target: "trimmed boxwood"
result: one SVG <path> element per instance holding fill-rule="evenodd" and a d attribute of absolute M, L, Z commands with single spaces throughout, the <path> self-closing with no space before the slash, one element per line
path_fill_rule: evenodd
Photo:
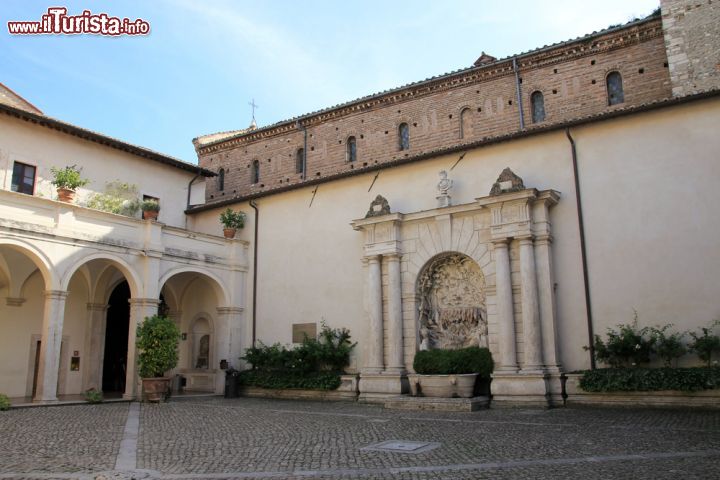
<path fill-rule="evenodd" d="M 340 374 L 333 372 L 311 372 L 300 375 L 296 373 L 284 371 L 273 371 L 247 370 L 239 373 L 238 380 L 239 385 L 246 386 L 251 386 L 272 389 L 301 389 L 324 390 L 333 390 L 338 388 L 341 383 L 341 379 Z"/>
<path fill-rule="evenodd" d="M 414 371 L 419 374 L 437 375 L 450 374 L 464 374 L 477 373 L 483 378 L 488 378 L 493 371 L 494 365 L 490 351 L 486 348 L 476 347 L 469 347 L 465 348 L 452 350 L 446 349 L 435 349 L 420 351 L 416 353 L 413 364 Z"/>
<path fill-rule="evenodd" d="M 587 392 L 612 392 L 673 390 L 684 391 L 697 391 L 709 389 L 720 388 L 720 367 L 696 367 L 692 368 L 611 368 L 582 371 L 583 375 L 580 379 L 579 386 Z"/>

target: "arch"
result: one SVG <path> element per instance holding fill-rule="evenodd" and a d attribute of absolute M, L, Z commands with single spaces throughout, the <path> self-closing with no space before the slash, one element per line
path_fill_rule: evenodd
<path fill-rule="evenodd" d="M 357 160 L 357 151 L 356 136 L 349 136 L 346 141 L 346 161 L 353 162 Z"/>
<path fill-rule="evenodd" d="M 203 369 L 207 370 L 214 364 L 215 348 L 214 321 L 212 317 L 205 312 L 199 312 L 193 318 L 187 327 L 190 335 L 189 350 L 190 369 Z"/>
<path fill-rule="evenodd" d="M 624 94 L 622 76 L 619 71 L 613 70 L 607 74 L 606 79 L 607 98 L 608 106 L 624 103 Z"/>
<path fill-rule="evenodd" d="M 404 122 L 398 125 L 398 132 L 399 150 L 408 150 L 410 147 L 410 138 L 409 127 L 407 123 Z"/>
<path fill-rule="evenodd" d="M 542 91 L 537 90 L 532 93 L 530 97 L 531 111 L 531 117 L 533 123 L 538 123 L 544 121 L 546 116 L 545 112 L 544 97 Z"/>
<path fill-rule="evenodd" d="M 296 173 L 300 174 L 304 174 L 305 164 L 305 155 L 304 148 L 301 147 L 296 150 L 295 161 L 295 169 Z"/>
<path fill-rule="evenodd" d="M 220 306 L 225 306 L 230 305 L 230 300 L 231 296 L 228 289 L 220 278 L 214 273 L 192 266 L 181 266 L 169 270 L 164 274 L 161 277 L 158 283 L 158 292 L 162 291 L 162 289 L 167 281 L 171 279 L 174 276 L 183 273 L 197 273 L 211 280 L 210 284 L 215 292 Z"/>
<path fill-rule="evenodd" d="M 461 108 L 459 117 L 460 127 L 460 138 L 465 139 L 471 136 L 471 132 L 472 124 L 470 123 L 472 111 L 469 106 L 465 106 Z"/>
<path fill-rule="evenodd" d="M 0 238 L 0 247 L 6 246 L 28 257 L 33 262 L 40 272 L 43 278 L 47 290 L 59 290 L 64 289 L 58 282 L 58 276 L 50 260 L 44 253 L 28 242 L 18 239 Z"/>
<path fill-rule="evenodd" d="M 120 271 L 128 282 L 130 289 L 132 298 L 138 298 L 143 291 L 142 286 L 142 282 L 139 276 L 127 262 L 118 256 L 103 252 L 88 255 L 81 251 L 73 256 L 81 258 L 76 261 L 66 270 L 66 274 L 63 277 L 61 284 L 62 289 L 66 290 L 72 277 L 80 267 L 94 260 L 104 260 L 110 263 Z"/>
<path fill-rule="evenodd" d="M 217 187 L 218 191 L 222 191 L 224 190 L 225 180 L 225 169 L 221 167 L 218 173 L 217 183 Z"/>
<path fill-rule="evenodd" d="M 486 282 L 485 275 L 480 265 L 471 257 L 463 253 L 451 251 L 436 255 L 423 265 L 418 274 L 415 283 L 415 290 L 417 302 L 418 321 L 417 325 L 421 349 L 438 348 L 458 348 L 476 345 L 488 347 L 488 323 L 486 303 Z"/>
<path fill-rule="evenodd" d="M 251 173 L 251 184 L 255 184 L 259 183 L 260 179 L 260 165 L 259 160 L 254 160 L 252 164 Z"/>

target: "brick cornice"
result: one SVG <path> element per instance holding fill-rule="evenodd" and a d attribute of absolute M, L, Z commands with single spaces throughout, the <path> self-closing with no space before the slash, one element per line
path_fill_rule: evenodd
<path fill-rule="evenodd" d="M 366 97 L 341 105 L 305 115 L 247 133 L 217 141 L 197 149 L 199 156 L 223 151 L 292 132 L 300 132 L 296 126 L 297 121 L 307 128 L 335 119 L 406 102 L 419 98 L 460 87 L 479 84 L 514 74 L 512 63 L 513 58 L 517 59 L 520 72 L 540 68 L 645 42 L 663 35 L 661 17 L 653 17 L 624 26 L 596 33 L 560 44 L 544 47 L 501 60 L 489 65 L 470 68 L 450 73 L 386 92 Z"/>

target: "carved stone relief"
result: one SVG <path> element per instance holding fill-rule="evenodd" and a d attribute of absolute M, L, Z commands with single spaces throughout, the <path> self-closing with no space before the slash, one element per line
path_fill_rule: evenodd
<path fill-rule="evenodd" d="M 375 199 L 371 203 L 368 211 L 365 218 L 370 218 L 370 217 L 386 215 L 390 213 L 390 207 L 388 201 L 382 195 L 377 195 Z"/>
<path fill-rule="evenodd" d="M 508 167 L 503 170 L 497 180 L 493 185 L 489 195 L 492 196 L 496 196 L 505 193 L 520 191 L 526 188 L 525 187 L 522 178 L 518 176 Z"/>
<path fill-rule="evenodd" d="M 443 348 L 453 349 L 474 346 L 488 347 L 488 331 L 485 301 L 485 281 L 480 267 L 470 258 L 461 254 L 455 253 L 440 257 L 425 267 L 418 280 L 420 344 L 420 349 Z"/>

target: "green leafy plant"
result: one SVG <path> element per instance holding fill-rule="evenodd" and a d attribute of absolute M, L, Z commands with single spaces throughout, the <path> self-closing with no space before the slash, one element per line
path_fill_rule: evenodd
<path fill-rule="evenodd" d="M 137 346 L 140 351 L 138 356 L 139 374 L 142 378 L 162 377 L 165 372 L 175 367 L 178 362 L 178 353 L 177 348 L 180 337 L 180 332 L 178 328 L 171 320 L 166 317 L 155 315 L 151 317 L 146 317 L 144 322 L 137 329 Z"/>
<path fill-rule="evenodd" d="M 720 354 L 720 336 L 714 333 L 714 329 L 720 324 L 720 320 L 716 320 L 707 327 L 701 327 L 701 334 L 697 334 L 696 332 L 689 332 L 693 340 L 689 345 L 690 349 L 696 353 L 700 359 L 707 363 L 708 368 L 712 363 L 712 358 L 714 354 Z"/>
<path fill-rule="evenodd" d="M 648 363 L 656 340 L 651 334 L 650 327 L 638 328 L 638 313 L 635 311 L 633 324 L 619 324 L 616 330 L 612 328 L 607 328 L 607 341 L 603 341 L 599 335 L 595 335 L 594 344 L 594 355 L 597 360 L 616 368 L 621 367 L 634 367 L 642 363 Z"/>
<path fill-rule="evenodd" d="M 488 378 L 492 372 L 494 367 L 494 363 L 490 351 L 486 348 L 472 347 L 453 350 L 445 349 L 435 349 L 420 351 L 416 353 L 413 364 L 414 371 L 419 374 L 439 375 L 448 374 L 461 374 L 478 373 L 483 378 Z"/>
<path fill-rule="evenodd" d="M 695 367 L 693 368 L 639 368 L 599 369 L 583 371 L 579 383 L 580 388 L 588 392 L 641 391 L 677 390 L 684 391 L 695 391 L 718 388 L 720 387 L 720 367 Z"/>
<path fill-rule="evenodd" d="M 0 394 L 0 411 L 5 411 L 10 409 L 11 404 L 9 399 L 6 395 L 2 394 Z"/>
<path fill-rule="evenodd" d="M 244 228 L 246 215 L 244 212 L 238 211 L 233 211 L 230 207 L 221 213 L 220 217 L 220 221 L 225 228 L 229 229 L 234 228 L 239 229 Z"/>
<path fill-rule="evenodd" d="M 159 212 L 160 210 L 160 206 L 158 201 L 156 200 L 149 199 L 149 200 L 143 200 L 140 206 L 143 212 L 151 211 L 154 212 Z"/>
<path fill-rule="evenodd" d="M 84 397 L 87 402 L 92 404 L 101 403 L 103 400 L 103 396 L 102 392 L 92 388 L 84 391 Z"/>
<path fill-rule="evenodd" d="M 52 184 L 58 188 L 61 188 L 73 191 L 80 187 L 87 185 L 90 181 L 81 177 L 81 169 L 78 169 L 75 164 L 70 166 L 67 166 L 61 169 L 55 167 L 51 167 L 51 172 L 53 176 Z"/>
<path fill-rule="evenodd" d="M 318 338 L 305 338 L 301 345 L 295 348 L 287 348 L 279 344 L 264 345 L 261 341 L 257 347 L 248 348 L 242 359 L 251 364 L 252 369 L 240 373 L 242 384 L 268 388 L 293 388 L 334 389 L 340 385 L 340 375 L 349 364 L 351 351 L 356 344 L 350 342 L 351 335 L 347 329 L 332 329 L 323 322 Z"/>
<path fill-rule="evenodd" d="M 105 192 L 92 194 L 87 202 L 87 207 L 111 213 L 134 217 L 140 208 L 140 202 L 138 198 L 138 190 L 136 185 L 118 181 L 115 181 L 106 183 Z"/>
<path fill-rule="evenodd" d="M 670 367 L 677 364 L 678 359 L 687 353 L 687 349 L 682 340 L 686 333 L 680 332 L 669 333 L 668 330 L 674 325 L 668 324 L 662 327 L 651 327 L 650 334 L 654 339 L 654 353 L 663 360 L 665 367 Z"/>

